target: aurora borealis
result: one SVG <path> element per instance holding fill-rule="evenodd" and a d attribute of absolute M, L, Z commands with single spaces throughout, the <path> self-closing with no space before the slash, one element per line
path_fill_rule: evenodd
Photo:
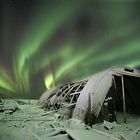
<path fill-rule="evenodd" d="M 124 65 L 134 67 L 140 67 L 140 18 L 139 1 L 135 0 L 114 0 L 102 0 L 98 1 L 94 0 L 78 0 L 74 1 L 64 0 L 1 0 L 0 2 L 2 7 L 1 18 L 2 23 L 1 28 L 0 65 L 0 95 L 10 97 L 36 98 L 40 96 L 44 90 L 65 82 L 71 82 L 85 78 L 95 73 L 113 66 L 120 66 Z"/>

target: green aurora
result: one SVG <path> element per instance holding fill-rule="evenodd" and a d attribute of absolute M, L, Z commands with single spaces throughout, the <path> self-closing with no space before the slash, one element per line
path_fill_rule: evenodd
<path fill-rule="evenodd" d="M 0 93 L 2 96 L 11 97 L 36 98 L 40 96 L 44 90 L 65 82 L 71 82 L 83 79 L 95 73 L 113 66 L 121 66 L 123 65 L 133 67 L 140 67 L 140 21 L 138 3 L 137 1 L 111 1 L 111 0 L 99 2 L 95 1 L 90 1 L 78 0 L 77 2 L 69 1 L 55 1 L 51 3 L 47 1 L 42 0 L 33 6 L 31 17 L 23 22 L 18 39 L 12 37 L 14 41 L 11 40 L 9 33 L 19 32 L 15 30 L 17 28 L 12 29 L 11 25 L 14 25 L 15 19 L 11 22 L 11 18 L 17 15 L 11 14 L 12 10 L 4 5 L 3 16 L 4 21 L 3 30 L 5 38 L 3 42 L 2 46 L 6 51 L 10 46 L 11 41 L 13 44 L 11 51 L 7 51 L 4 54 L 8 56 L 8 67 L 5 63 L 5 60 L 1 58 L 0 63 Z M 29 16 L 27 12 L 25 16 Z M 9 42 L 5 41 L 9 39 Z"/>

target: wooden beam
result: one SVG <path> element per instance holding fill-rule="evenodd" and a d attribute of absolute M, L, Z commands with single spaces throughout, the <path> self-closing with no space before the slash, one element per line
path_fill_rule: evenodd
<path fill-rule="evenodd" d="M 124 123 L 126 123 L 126 107 L 125 96 L 124 83 L 124 79 L 123 74 L 121 78 L 122 82 L 122 91 L 123 103 L 123 107 L 124 119 Z"/>

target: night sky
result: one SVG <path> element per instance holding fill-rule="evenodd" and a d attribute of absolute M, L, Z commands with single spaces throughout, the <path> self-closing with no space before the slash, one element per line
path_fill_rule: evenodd
<path fill-rule="evenodd" d="M 80 80 L 101 71 L 114 66 L 121 66 L 140 67 L 140 2 L 133 0 L 0 0 L 1 10 L 0 52 L 0 96 L 11 98 L 11 97 L 18 98 L 38 98 L 45 90 L 66 82 L 72 82 Z"/>

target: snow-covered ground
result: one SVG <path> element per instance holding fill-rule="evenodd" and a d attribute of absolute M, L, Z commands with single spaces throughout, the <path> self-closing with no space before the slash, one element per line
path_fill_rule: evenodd
<path fill-rule="evenodd" d="M 67 117 L 63 116 L 60 115 L 55 112 L 51 111 L 46 111 L 39 106 L 38 104 L 38 100 L 5 100 L 0 103 L 0 140 L 35 140 L 93 140 L 140 140 L 140 116 L 136 116 L 128 114 L 127 115 L 127 122 L 123 124 L 123 114 L 119 113 L 118 113 L 117 117 L 118 123 L 114 122 L 112 123 L 104 121 L 103 123 L 99 123 L 92 126 L 92 128 L 88 126 L 85 125 L 85 124 L 78 120 L 72 119 L 67 119 Z"/>

